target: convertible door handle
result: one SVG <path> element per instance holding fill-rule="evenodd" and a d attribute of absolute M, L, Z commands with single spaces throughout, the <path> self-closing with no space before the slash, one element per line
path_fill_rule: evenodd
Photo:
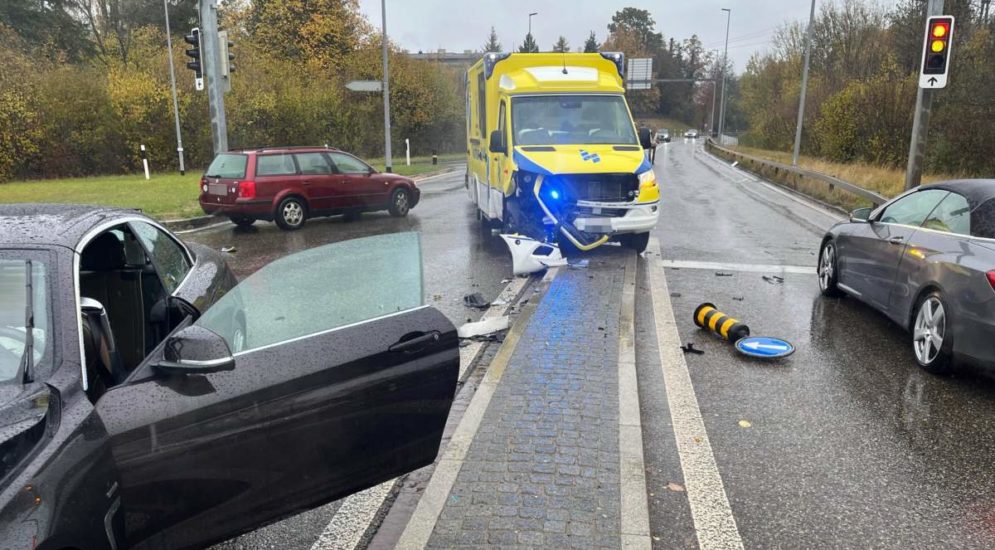
<path fill-rule="evenodd" d="M 425 333 L 413 333 L 403 336 L 402 339 L 388 348 L 389 352 L 399 352 L 412 353 L 420 351 L 438 342 L 441 336 L 438 331 L 432 331 Z"/>
<path fill-rule="evenodd" d="M 898 245 L 904 243 L 904 237 L 900 236 L 896 236 L 888 239 L 889 243 Z"/>

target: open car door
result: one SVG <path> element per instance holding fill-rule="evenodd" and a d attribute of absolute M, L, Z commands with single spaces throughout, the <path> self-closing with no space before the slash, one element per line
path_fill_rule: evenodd
<path fill-rule="evenodd" d="M 421 257 L 417 233 L 402 233 L 352 240 L 312 249 L 277 260 L 244 280 L 193 323 L 182 324 L 124 383 L 106 393 L 96 405 L 110 435 L 122 486 L 122 505 L 130 545 L 155 549 L 201 547 L 361 490 L 434 461 L 455 391 L 459 366 L 458 341 L 454 326 L 436 309 L 422 305 Z M 236 339 L 242 339 L 240 352 L 229 354 Z"/>

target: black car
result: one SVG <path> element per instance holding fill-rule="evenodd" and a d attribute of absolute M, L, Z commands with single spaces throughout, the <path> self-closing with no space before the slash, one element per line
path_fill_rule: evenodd
<path fill-rule="evenodd" d="M 276 261 L 237 284 L 221 256 L 206 247 L 185 244 L 153 220 L 134 211 L 78 206 L 25 205 L 0 207 L 0 540 L 3 548 L 75 549 L 199 548 L 368 487 L 427 464 L 435 458 L 454 393 L 459 362 L 455 327 L 436 310 L 422 305 L 417 234 L 393 234 L 314 248 Z M 388 291 L 379 287 L 387 278 L 402 283 Z M 357 259 L 368 268 L 356 271 Z M 328 289 L 329 279 L 342 288 Z"/>

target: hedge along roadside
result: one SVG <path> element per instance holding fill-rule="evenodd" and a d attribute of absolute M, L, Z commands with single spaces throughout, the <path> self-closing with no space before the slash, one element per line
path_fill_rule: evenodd
<path fill-rule="evenodd" d="M 883 204 L 889 199 L 879 194 L 838 178 L 803 168 L 787 165 L 734 151 L 720 146 L 710 139 L 705 142 L 706 150 L 718 157 L 731 162 L 738 162 L 737 166 L 769 181 L 778 184 L 847 212 L 858 208 Z"/>

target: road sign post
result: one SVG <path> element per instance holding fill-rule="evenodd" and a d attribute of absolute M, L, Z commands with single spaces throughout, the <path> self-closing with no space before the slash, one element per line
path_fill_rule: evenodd
<path fill-rule="evenodd" d="M 953 28 L 953 17 L 948 17 L 950 25 L 946 28 L 944 48 L 941 52 L 932 52 L 932 41 L 930 36 L 933 22 L 943 12 L 943 0 L 929 0 L 927 11 L 927 22 L 923 47 L 922 64 L 911 138 L 909 152 L 905 183 L 906 190 L 919 186 L 921 182 L 926 141 L 932 104 L 933 90 L 946 85 L 946 78 L 949 67 L 949 52 Z M 942 86 L 938 86 L 941 82 L 937 69 L 942 75 Z M 931 60 L 934 65 L 926 71 Z M 939 60 L 943 67 L 935 66 Z"/>

